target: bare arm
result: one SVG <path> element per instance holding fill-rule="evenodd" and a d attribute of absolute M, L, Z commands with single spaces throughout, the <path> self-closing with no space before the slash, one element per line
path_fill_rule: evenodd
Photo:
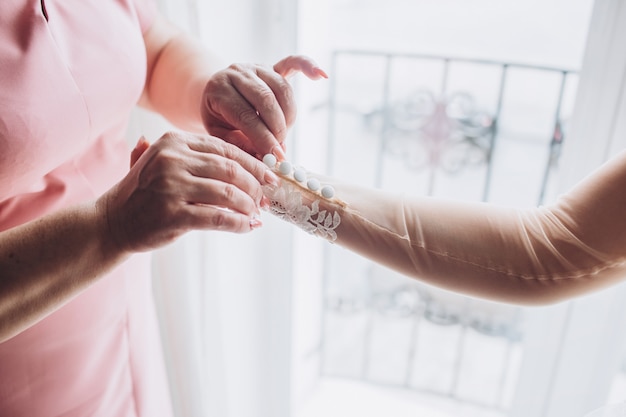
<path fill-rule="evenodd" d="M 133 154 L 136 162 L 126 177 L 96 201 L 63 210 L 0 233 L 0 342 L 7 339 L 33 324 L 58 308 L 133 253 L 155 249 L 171 242 L 189 230 L 219 230 L 241 233 L 248 232 L 260 226 L 257 216 L 262 197 L 261 185 L 275 181 L 275 177 L 257 160 L 235 147 L 215 138 L 199 137 L 187 134 L 166 134 L 153 145 Z M 136 155 L 145 150 L 139 159 Z"/>
<path fill-rule="evenodd" d="M 66 209 L 0 233 L 0 342 L 20 332 L 61 306 L 134 252 L 149 250 L 165 245 L 187 231 L 196 229 L 247 232 L 262 225 L 256 216 L 262 199 L 261 185 L 276 179 L 260 162 L 232 145 L 214 138 L 181 133 L 165 135 L 147 150 L 143 149 L 134 155 L 138 161 L 125 178 L 97 201 Z M 274 71 L 255 66 L 237 66 L 215 73 L 209 52 L 158 16 L 145 35 L 148 64 L 148 76 L 141 103 L 169 118 L 181 127 L 192 131 L 215 130 L 249 151 L 254 151 L 256 141 L 272 149 L 278 141 L 266 123 L 275 131 L 282 130 L 273 123 L 289 124 L 295 116 L 293 103 L 279 93 L 290 94 L 290 88 L 283 76 Z M 309 59 L 289 58 L 278 64 L 277 70 L 286 75 L 295 70 L 308 71 L 315 76 L 320 75 Z M 260 123 L 258 117 L 246 125 L 239 120 L 250 121 L 245 115 L 259 97 L 268 97 L 268 90 L 273 95 L 269 105 L 260 106 L 266 120 Z"/>
<path fill-rule="evenodd" d="M 194 39 L 177 28 L 158 13 L 155 20 L 144 35 L 147 57 L 147 75 L 145 88 L 139 104 L 144 107 L 160 113 L 174 124 L 183 129 L 191 132 L 202 133 L 206 132 L 203 125 L 200 112 L 203 90 L 208 80 L 215 71 L 217 66 L 216 61 L 205 48 Z"/>
<path fill-rule="evenodd" d="M 289 128 L 293 125 L 296 115 L 296 105 L 291 87 L 286 78 L 296 72 L 301 72 L 311 79 L 323 78 L 327 75 L 309 58 L 302 56 L 289 56 L 270 68 L 252 64 L 233 64 L 226 68 L 218 70 L 215 57 L 200 43 L 172 25 L 160 16 L 159 15 L 144 36 L 147 51 L 148 69 L 146 86 L 140 104 L 160 113 L 180 128 L 193 132 L 207 132 L 239 147 L 252 154 L 261 155 L 273 153 L 283 160 L 282 146 Z"/>
<path fill-rule="evenodd" d="M 113 243 L 107 233 L 105 211 L 93 202 L 53 214 L 0 233 L 0 341 L 4 341 L 45 316 L 66 302 L 128 256 L 128 252 L 121 249 Z"/>

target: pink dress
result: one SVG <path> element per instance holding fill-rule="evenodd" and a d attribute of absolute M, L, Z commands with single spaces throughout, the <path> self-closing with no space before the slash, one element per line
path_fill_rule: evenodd
<path fill-rule="evenodd" d="M 97 198 L 128 171 L 129 149 L 124 136 L 130 111 L 138 100 L 145 80 L 146 62 L 142 33 L 150 24 L 155 12 L 150 0 L 0 0 L 0 230 L 4 230 L 65 206 Z M 7 417 L 172 416 L 151 289 L 149 259 L 140 255 L 122 265 L 52 314 L 8 341 L 0 344 L 0 416 Z"/>

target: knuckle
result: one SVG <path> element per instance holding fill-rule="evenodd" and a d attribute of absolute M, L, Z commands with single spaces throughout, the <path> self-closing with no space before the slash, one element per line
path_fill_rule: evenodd
<path fill-rule="evenodd" d="M 178 159 L 178 155 L 170 149 L 161 149 L 157 153 L 153 159 L 154 168 L 155 168 L 157 172 L 167 172 L 170 170 L 174 163 L 176 163 Z"/>
<path fill-rule="evenodd" d="M 245 66 L 243 64 L 239 63 L 233 63 L 228 66 L 228 69 L 237 72 L 242 72 L 245 70 Z"/>
<path fill-rule="evenodd" d="M 218 113 L 221 111 L 221 102 L 223 94 L 219 91 L 222 85 L 219 84 L 215 83 L 215 87 L 213 87 L 212 93 L 206 94 L 205 99 L 205 107 L 208 109 Z"/>
<path fill-rule="evenodd" d="M 166 149 L 160 151 L 153 156 L 148 164 L 139 175 L 139 185 L 145 188 L 149 187 L 158 190 L 176 190 L 178 187 L 184 172 L 179 169 L 179 155 L 175 152 Z"/>
<path fill-rule="evenodd" d="M 222 194 L 222 198 L 226 201 L 231 201 L 233 200 L 236 193 L 236 188 L 234 185 L 230 184 L 226 184 L 223 189 Z"/>
<path fill-rule="evenodd" d="M 212 155 L 219 151 L 221 145 L 224 141 L 213 136 L 209 135 L 205 135 L 198 138 L 201 144 L 204 151 L 208 155 Z"/>
<path fill-rule="evenodd" d="M 267 88 L 263 88 L 258 91 L 259 98 L 259 102 L 262 110 L 270 110 L 274 108 L 276 104 L 276 97 L 273 91 Z"/>
<path fill-rule="evenodd" d="M 164 144 L 172 144 L 180 142 L 181 138 L 179 133 L 174 131 L 168 131 L 162 135 L 161 139 Z"/>
<path fill-rule="evenodd" d="M 294 102 L 294 98 L 295 98 L 293 90 L 290 84 L 286 82 L 282 82 L 277 85 L 277 91 L 276 93 L 282 97 L 289 103 L 290 103 Z"/>
<path fill-rule="evenodd" d="M 210 218 L 212 228 L 218 230 L 222 230 L 227 228 L 228 223 L 227 218 L 225 213 L 219 210 Z"/>
<path fill-rule="evenodd" d="M 227 180 L 230 182 L 236 178 L 238 177 L 239 169 L 238 165 L 235 161 L 231 159 L 227 159 L 225 168 L 226 176 Z"/>
<path fill-rule="evenodd" d="M 207 94 L 205 98 L 205 108 L 211 110 L 218 110 L 219 108 L 219 102 L 216 94 Z"/>
<path fill-rule="evenodd" d="M 165 209 L 167 214 L 168 214 L 169 222 L 166 221 L 166 225 L 167 225 L 169 229 L 176 229 L 183 228 L 185 224 L 189 221 L 189 213 L 179 203 L 179 201 L 173 200 L 169 200 L 166 205 Z"/>
<path fill-rule="evenodd" d="M 263 193 L 261 187 L 257 187 L 256 192 L 254 192 L 255 197 L 254 195 L 255 200 L 254 201 L 258 203 L 262 200 L 264 194 Z"/>
<path fill-rule="evenodd" d="M 278 127 L 274 133 L 274 134 L 279 141 L 282 142 L 282 138 L 283 140 L 287 135 L 288 129 L 286 125 L 282 124 Z"/>
<path fill-rule="evenodd" d="M 238 119 L 240 123 L 244 126 L 248 126 L 255 125 L 258 121 L 258 116 L 257 111 L 251 108 L 247 108 L 239 111 L 238 115 Z"/>
<path fill-rule="evenodd" d="M 282 86 L 280 94 L 282 95 L 283 99 L 284 106 L 283 110 L 287 124 L 292 124 L 295 120 L 297 111 L 295 98 L 294 93 L 291 87 L 287 85 L 288 86 Z"/>
<path fill-rule="evenodd" d="M 238 149 L 236 146 L 226 142 L 222 141 L 218 146 L 218 150 L 217 148 L 216 151 L 229 161 L 233 161 L 237 158 L 238 154 Z"/>

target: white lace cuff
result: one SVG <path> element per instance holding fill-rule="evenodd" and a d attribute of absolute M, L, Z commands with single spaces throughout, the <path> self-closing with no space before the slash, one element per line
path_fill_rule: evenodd
<path fill-rule="evenodd" d="M 273 155 L 266 155 L 263 160 L 267 166 L 275 172 L 281 179 L 281 185 L 277 187 L 267 185 L 263 187 L 264 195 L 271 201 L 268 211 L 276 216 L 297 226 L 309 233 L 333 241 L 337 239 L 336 229 L 341 222 L 340 213 L 319 207 L 322 200 L 339 203 L 334 197 L 334 189 L 328 185 L 322 185 L 316 178 L 312 178 L 307 175 L 306 171 L 300 168 L 294 168 L 287 160 L 277 164 Z"/>

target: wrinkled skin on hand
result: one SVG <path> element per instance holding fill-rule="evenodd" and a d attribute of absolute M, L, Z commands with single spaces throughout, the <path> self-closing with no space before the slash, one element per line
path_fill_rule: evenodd
<path fill-rule="evenodd" d="M 98 204 L 106 213 L 109 232 L 114 242 L 124 250 L 133 252 L 151 250 L 171 242 L 184 233 L 195 229 L 228 231 L 238 233 L 247 232 L 261 225 L 256 217 L 263 199 L 261 186 L 277 181 L 276 177 L 259 161 L 234 146 L 216 138 L 182 133 L 167 133 L 152 145 L 141 138 L 131 155 L 131 169 L 126 177 L 98 200 Z"/>
<path fill-rule="evenodd" d="M 214 74 L 206 85 L 203 95 L 201 112 L 204 125 L 209 134 L 216 136 L 258 157 L 272 152 L 280 160 L 284 159 L 284 140 L 296 117 L 296 106 L 292 89 L 287 78 L 299 72 L 314 80 L 328 77 L 310 58 L 302 56 L 288 56 L 270 68 L 252 64 L 234 64 L 225 69 Z"/>

